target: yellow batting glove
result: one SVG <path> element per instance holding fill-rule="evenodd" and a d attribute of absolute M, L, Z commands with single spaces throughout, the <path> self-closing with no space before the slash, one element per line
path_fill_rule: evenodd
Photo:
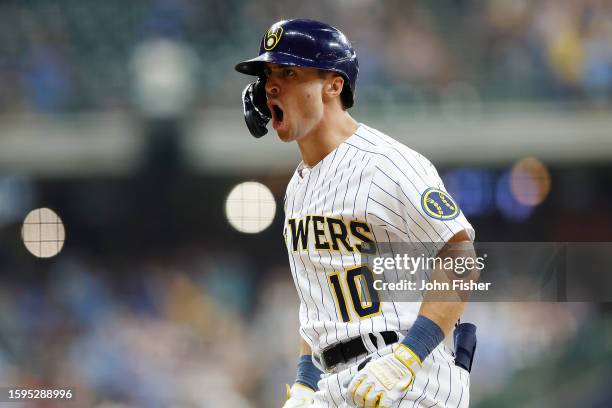
<path fill-rule="evenodd" d="M 421 367 L 421 362 L 411 349 L 402 344 L 398 344 L 393 347 L 393 353 L 372 361 L 364 366 L 351 381 L 347 389 L 346 400 L 356 407 L 373 408 L 389 408 L 402 397 L 414 380 L 416 373 Z"/>
<path fill-rule="evenodd" d="M 282 408 L 301 408 L 310 407 L 313 403 L 315 391 L 310 388 L 296 382 L 293 386 L 286 385 L 287 399 Z"/>

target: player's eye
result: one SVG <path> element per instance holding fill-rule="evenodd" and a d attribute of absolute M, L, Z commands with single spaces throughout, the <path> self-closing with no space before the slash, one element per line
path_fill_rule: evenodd
<path fill-rule="evenodd" d="M 295 71 L 293 69 L 289 68 L 285 68 L 284 70 L 283 68 L 283 75 L 286 77 L 294 77 L 295 75 Z"/>

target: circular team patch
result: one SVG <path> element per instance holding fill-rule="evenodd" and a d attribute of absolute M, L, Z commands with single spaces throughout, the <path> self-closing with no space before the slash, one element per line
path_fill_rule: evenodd
<path fill-rule="evenodd" d="M 424 211 L 430 217 L 440 220 L 450 220 L 456 218 L 459 214 L 459 208 L 449 194 L 439 189 L 433 188 L 428 188 L 422 195 L 421 204 Z"/>

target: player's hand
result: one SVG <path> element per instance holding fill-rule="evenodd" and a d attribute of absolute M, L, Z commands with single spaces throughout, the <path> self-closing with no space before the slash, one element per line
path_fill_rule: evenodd
<path fill-rule="evenodd" d="M 311 406 L 313 402 L 315 391 L 303 385 L 296 383 L 290 389 L 287 384 L 287 399 L 282 408 L 303 408 Z"/>
<path fill-rule="evenodd" d="M 346 393 L 346 400 L 357 407 L 376 408 L 388 408 L 402 397 L 414 380 L 416 373 L 421 368 L 421 363 L 417 356 L 407 347 L 401 343 L 393 347 L 393 353 L 372 361 L 365 365 L 363 369 L 357 373 L 348 386 Z"/>

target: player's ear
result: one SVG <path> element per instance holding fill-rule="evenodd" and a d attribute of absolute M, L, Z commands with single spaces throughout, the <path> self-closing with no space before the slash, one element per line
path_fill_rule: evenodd
<path fill-rule="evenodd" d="M 327 77 L 325 82 L 324 89 L 324 94 L 327 98 L 331 99 L 337 97 L 341 94 L 343 88 L 344 82 L 344 78 L 341 76 L 336 74 L 332 74 Z"/>
<path fill-rule="evenodd" d="M 323 100 L 327 102 L 339 98 L 342 92 L 342 88 L 344 85 L 344 78 L 336 73 L 329 73 L 325 79 L 323 86 Z"/>

